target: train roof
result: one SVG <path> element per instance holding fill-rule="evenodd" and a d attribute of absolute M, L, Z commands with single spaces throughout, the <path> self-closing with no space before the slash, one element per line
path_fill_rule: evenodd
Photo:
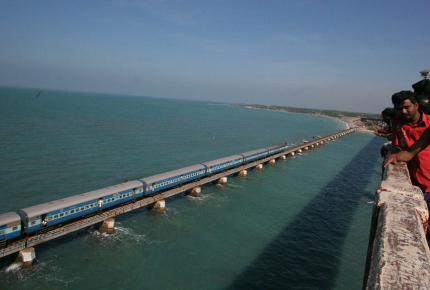
<path fill-rule="evenodd" d="M 167 172 L 164 173 L 151 176 L 139 179 L 147 184 L 163 180 L 174 177 L 179 176 L 183 174 L 203 169 L 207 168 L 203 165 L 199 164 L 195 165 Z"/>
<path fill-rule="evenodd" d="M 267 151 L 269 150 L 266 148 L 261 148 L 259 149 L 258 149 L 242 153 L 241 154 L 245 156 L 245 157 L 256 154 Z"/>
<path fill-rule="evenodd" d="M 115 185 L 105 188 L 92 191 L 69 197 L 34 206 L 22 209 L 20 210 L 26 213 L 29 218 L 30 218 L 44 214 L 61 209 L 82 203 L 101 198 L 108 195 L 143 186 L 142 182 L 136 181 L 132 181 L 128 182 Z"/>
<path fill-rule="evenodd" d="M 266 147 L 266 149 L 270 149 L 268 150 L 274 149 L 288 145 L 284 143 L 279 143 L 281 144 L 278 144 L 271 146 Z"/>
<path fill-rule="evenodd" d="M 12 222 L 20 221 L 21 219 L 19 215 L 17 213 L 13 212 L 7 212 L 9 213 L 0 214 L 0 226 L 8 224 Z"/>
<path fill-rule="evenodd" d="M 238 154 L 218 159 L 209 161 L 202 163 L 203 164 L 209 167 L 210 166 L 211 166 L 224 163 L 229 161 L 238 159 L 243 158 L 243 156 L 239 154 Z"/>

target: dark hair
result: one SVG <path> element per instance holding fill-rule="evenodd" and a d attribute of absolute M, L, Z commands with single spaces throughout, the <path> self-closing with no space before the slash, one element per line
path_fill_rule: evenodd
<path fill-rule="evenodd" d="M 398 104 L 402 104 L 408 99 L 414 104 L 418 103 L 417 102 L 417 100 L 413 92 L 409 91 L 401 91 L 392 95 L 392 102 L 394 105 Z"/>
<path fill-rule="evenodd" d="M 396 112 L 394 108 L 390 107 L 386 108 L 381 112 L 382 117 L 383 116 L 384 117 L 392 118 L 396 116 Z"/>

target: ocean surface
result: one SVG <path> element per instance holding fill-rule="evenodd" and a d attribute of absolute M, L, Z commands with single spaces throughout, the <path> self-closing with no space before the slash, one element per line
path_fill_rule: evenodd
<path fill-rule="evenodd" d="M 226 289 L 361 289 L 365 264 L 374 193 L 380 179 L 382 159 L 378 153 L 385 140 L 370 133 L 358 131 L 272 166 L 265 166 L 262 172 L 250 171 L 247 178 L 230 177 L 227 186 L 209 186 L 204 188 L 200 199 L 182 195 L 166 200 L 167 211 L 163 213 L 140 209 L 116 218 L 116 235 L 99 234 L 91 227 L 36 246 L 36 266 L 31 270 L 22 270 L 6 258 L 0 260 L 0 289 Z M 125 179 L 135 179 L 284 142 L 295 144 L 346 129 L 346 124 L 334 119 L 315 116 L 241 108 L 215 103 L 114 95 L 23 89 L 0 87 L 0 213 L 7 212 L 120 183 Z"/>

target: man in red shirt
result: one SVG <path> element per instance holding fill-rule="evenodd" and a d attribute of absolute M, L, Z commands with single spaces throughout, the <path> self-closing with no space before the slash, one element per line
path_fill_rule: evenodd
<path fill-rule="evenodd" d="M 393 136 L 392 143 L 393 147 L 399 147 L 400 150 L 406 150 L 418 140 L 427 127 L 430 127 L 430 116 L 425 114 L 419 110 L 419 105 L 414 94 L 410 91 L 402 91 L 392 96 L 392 102 L 396 111 L 397 116 L 392 119 L 392 128 Z M 408 163 L 412 184 L 421 188 L 424 194 L 424 199 L 426 202 L 428 207 L 430 208 L 430 146 L 429 146 L 411 159 Z M 430 225 L 428 225 L 427 236 L 427 240 L 430 241 Z"/>

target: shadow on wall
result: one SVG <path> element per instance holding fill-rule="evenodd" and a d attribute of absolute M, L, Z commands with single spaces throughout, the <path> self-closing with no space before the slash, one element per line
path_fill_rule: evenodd
<path fill-rule="evenodd" d="M 369 195 L 365 188 L 373 173 L 370 169 L 380 162 L 375 156 L 379 154 L 381 143 L 380 138 L 373 138 L 333 180 L 319 193 L 275 239 L 259 256 L 227 289 L 231 290 L 235 289 L 333 289 L 339 269 L 341 252 L 354 214 L 362 198 Z M 353 179 L 344 179 L 345 176 L 354 177 Z"/>

